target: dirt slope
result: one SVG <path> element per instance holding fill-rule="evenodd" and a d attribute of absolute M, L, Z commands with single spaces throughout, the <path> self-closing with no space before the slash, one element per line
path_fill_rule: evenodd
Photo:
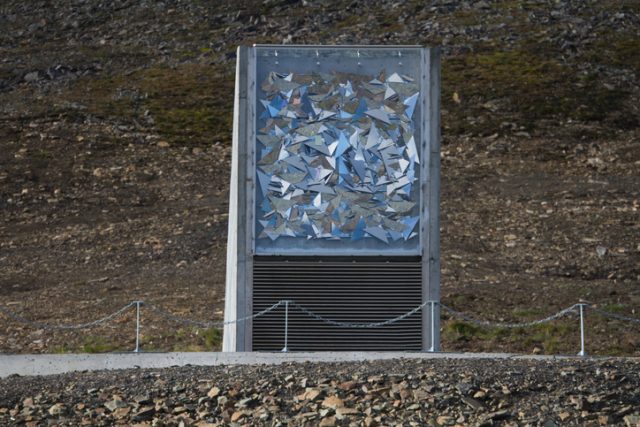
<path fill-rule="evenodd" d="M 221 320 L 224 294 L 224 270 L 235 46 L 249 43 L 418 44 L 443 46 L 442 249 L 442 302 L 480 318 L 509 321 L 538 319 L 583 299 L 610 311 L 638 317 L 640 298 L 640 85 L 640 9 L 634 1 L 525 1 L 430 1 L 287 1 L 237 2 L 98 0 L 26 1 L 4 0 L 0 6 L 0 303 L 26 318 L 53 323 L 77 323 L 101 317 L 137 298 L 152 302 L 184 317 Z M 0 352 L 102 351 L 133 348 L 133 312 L 111 324 L 85 332 L 51 332 L 25 327 L 0 315 Z M 577 351 L 576 320 L 512 332 L 484 330 L 450 319 L 443 326 L 443 348 L 450 350 L 501 350 L 556 353 Z M 143 316 L 143 349 L 212 349 L 219 345 L 219 332 L 172 324 L 147 312 Z M 589 315 L 589 351 L 598 354 L 639 354 L 640 328 Z"/>

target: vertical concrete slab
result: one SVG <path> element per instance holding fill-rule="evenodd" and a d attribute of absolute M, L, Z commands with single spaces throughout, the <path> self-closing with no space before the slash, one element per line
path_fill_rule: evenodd
<path fill-rule="evenodd" d="M 423 184 L 423 198 L 425 202 L 427 221 L 422 220 L 422 224 L 426 227 L 423 231 L 423 252 L 422 256 L 423 274 L 423 301 L 440 301 L 440 220 L 439 216 L 440 194 L 440 70 L 440 50 L 436 48 L 424 49 L 422 83 L 422 87 L 428 89 L 423 98 L 423 117 L 424 123 L 423 148 L 425 162 L 428 166 L 427 175 L 427 182 Z M 422 350 L 440 351 L 440 306 L 428 304 L 422 312 L 423 337 Z"/>
<path fill-rule="evenodd" d="M 246 174 L 246 132 L 247 70 L 248 48 L 241 46 L 237 51 L 233 128 L 231 177 L 230 182 L 228 228 L 226 277 L 224 322 L 231 322 L 244 315 L 244 297 L 245 285 L 244 277 L 245 249 L 246 199 L 244 182 Z M 245 325 L 234 323 L 228 323 L 224 325 L 223 336 L 223 351 L 228 352 L 239 351 L 244 345 L 244 339 L 238 340 L 238 334 L 243 334 Z"/>

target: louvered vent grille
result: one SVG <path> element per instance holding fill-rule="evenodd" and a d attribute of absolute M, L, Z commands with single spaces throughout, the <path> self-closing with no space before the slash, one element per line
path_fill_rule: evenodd
<path fill-rule="evenodd" d="M 396 259 L 384 261 L 325 260 L 321 261 L 255 258 L 254 262 L 253 281 L 253 312 L 258 312 L 280 300 L 289 299 L 326 318 L 344 322 L 366 323 L 383 321 L 405 313 L 419 305 L 421 301 L 421 262 L 414 259 Z M 377 328 L 357 329 L 336 327 L 312 318 L 298 309 L 289 307 L 288 346 L 291 351 L 351 350 L 421 350 L 421 316 L 420 312 L 391 325 Z M 282 349 L 284 342 L 284 305 L 267 314 L 253 319 L 253 351 L 276 351 Z"/>

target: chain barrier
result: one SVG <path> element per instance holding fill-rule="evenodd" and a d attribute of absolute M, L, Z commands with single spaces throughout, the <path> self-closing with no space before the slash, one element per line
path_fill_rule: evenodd
<path fill-rule="evenodd" d="M 383 321 L 370 323 L 360 323 L 342 322 L 326 318 L 293 301 L 289 301 L 289 303 L 311 317 L 328 324 L 342 328 L 374 328 L 386 326 L 400 321 L 416 313 L 426 306 L 431 301 L 426 301 L 412 310 L 394 318 Z"/>
<path fill-rule="evenodd" d="M 13 319 L 21 323 L 41 329 L 48 330 L 65 330 L 84 329 L 99 325 L 99 324 L 104 323 L 117 317 L 130 308 L 136 305 L 136 301 L 133 301 L 123 307 L 115 312 L 109 315 L 97 320 L 85 323 L 73 325 L 52 325 L 35 321 L 28 320 L 21 316 L 12 312 L 5 308 L 0 306 L 0 311 L 8 317 Z"/>
<path fill-rule="evenodd" d="M 473 318 L 463 313 L 453 309 L 441 303 L 438 303 L 444 310 L 450 313 L 454 316 L 467 322 L 480 326 L 494 328 L 505 328 L 510 329 L 530 327 L 538 325 L 558 319 L 570 313 L 575 314 L 575 309 L 579 307 L 580 304 L 575 304 L 556 313 L 548 317 L 534 321 L 518 323 L 503 323 L 479 320 Z"/>
<path fill-rule="evenodd" d="M 585 357 L 584 324 L 584 309 L 588 308 L 601 315 L 608 318 L 640 324 L 640 319 L 625 316 L 605 311 L 584 303 L 575 304 L 545 318 L 528 322 L 514 323 L 503 323 L 476 319 L 437 301 L 425 301 L 410 311 L 388 320 L 368 323 L 344 322 L 330 319 L 316 313 L 292 300 L 281 300 L 263 310 L 251 315 L 228 321 L 203 321 L 190 319 L 177 316 L 162 308 L 138 300 L 133 301 L 111 314 L 91 322 L 72 325 L 55 325 L 29 320 L 0 305 L 0 313 L 20 323 L 46 330 L 70 330 L 90 328 L 109 321 L 119 316 L 132 307 L 136 307 L 136 346 L 134 352 L 139 352 L 140 322 L 140 310 L 142 306 L 168 320 L 203 328 L 220 327 L 253 319 L 264 315 L 274 310 L 280 306 L 285 304 L 285 345 L 282 351 L 288 351 L 287 340 L 289 306 L 295 307 L 305 314 L 319 321 L 341 328 L 379 328 L 399 322 L 415 314 L 430 304 L 432 317 L 431 326 L 432 345 L 430 351 L 435 351 L 434 340 L 435 332 L 433 328 L 435 322 L 434 318 L 435 304 L 439 306 L 454 317 L 478 326 L 493 328 L 522 328 L 534 326 L 549 322 L 571 314 L 580 314 L 581 351 L 577 355 Z"/>
<path fill-rule="evenodd" d="M 624 321 L 628 321 L 633 323 L 640 324 L 640 319 L 625 316 L 605 311 L 594 307 L 590 305 L 587 305 L 591 310 L 605 317 L 611 318 L 612 319 Z"/>
<path fill-rule="evenodd" d="M 227 325 L 241 322 L 259 317 L 275 309 L 279 306 L 285 304 L 286 300 L 281 300 L 269 307 L 252 315 L 229 321 L 201 321 L 184 318 L 175 315 L 161 308 L 148 304 L 144 304 L 147 308 L 164 318 L 175 322 L 197 326 L 203 328 L 220 327 Z"/>
<path fill-rule="evenodd" d="M 344 328 L 375 328 L 387 326 L 405 319 L 413 315 L 432 302 L 426 301 L 409 311 L 394 318 L 382 321 L 368 323 L 344 322 L 326 318 L 291 300 L 280 300 L 271 306 L 257 313 L 237 319 L 228 321 L 204 321 L 189 319 L 175 315 L 164 309 L 143 301 L 133 301 L 111 314 L 91 322 L 71 325 L 55 325 L 29 320 L 1 306 L 0 313 L 20 323 L 46 330 L 65 330 L 90 328 L 109 321 L 117 317 L 130 308 L 139 304 L 166 319 L 172 321 L 204 328 L 217 327 L 242 322 L 262 316 L 287 303 L 313 318 L 333 326 Z M 440 306 L 443 310 L 455 317 L 478 326 L 494 328 L 524 328 L 538 325 L 552 321 L 571 314 L 575 314 L 580 305 L 584 306 L 601 315 L 612 319 L 640 324 L 640 319 L 625 316 L 605 311 L 588 304 L 575 304 L 545 318 L 528 322 L 514 323 L 503 323 L 476 319 L 462 312 L 456 310 L 442 303 L 433 301 L 433 303 Z"/>

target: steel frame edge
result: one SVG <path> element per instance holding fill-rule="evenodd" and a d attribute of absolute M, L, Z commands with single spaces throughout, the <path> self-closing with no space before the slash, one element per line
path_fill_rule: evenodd
<path fill-rule="evenodd" d="M 423 250 L 422 257 L 423 273 L 422 296 L 423 301 L 440 301 L 440 218 L 439 214 L 440 194 L 440 48 L 426 48 L 423 53 L 422 72 L 422 87 L 427 90 L 423 100 L 423 137 L 424 158 L 426 164 L 428 158 L 428 179 L 423 195 L 427 215 L 426 228 L 423 233 L 424 239 L 422 246 Z M 422 311 L 422 351 L 440 351 L 440 304 L 427 304 Z M 432 330 L 435 336 L 431 338 Z"/>

